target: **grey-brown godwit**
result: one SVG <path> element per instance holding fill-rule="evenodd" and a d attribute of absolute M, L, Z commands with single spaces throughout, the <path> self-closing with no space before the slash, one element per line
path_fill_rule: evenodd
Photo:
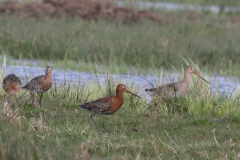
<path fill-rule="evenodd" d="M 2 86 L 5 91 L 9 94 L 13 95 L 17 93 L 21 88 L 22 84 L 21 85 L 21 80 L 14 74 L 10 74 L 3 79 L 3 83 Z"/>
<path fill-rule="evenodd" d="M 144 90 L 150 92 L 150 94 L 155 96 L 157 95 L 161 95 L 165 94 L 167 95 L 174 96 L 176 94 L 177 96 L 182 95 L 187 91 L 190 82 L 190 78 L 192 73 L 196 75 L 200 78 L 206 82 L 210 84 L 210 83 L 198 74 L 192 66 L 187 66 L 184 72 L 184 77 L 183 81 L 178 82 L 174 83 L 166 84 L 157 88 L 146 89 Z"/>
<path fill-rule="evenodd" d="M 105 114 L 105 118 L 103 122 L 104 133 L 105 131 L 105 125 L 106 115 L 110 115 L 115 113 L 115 112 L 119 110 L 122 105 L 124 101 L 123 92 L 126 92 L 131 94 L 140 98 L 139 96 L 127 90 L 126 86 L 122 84 L 119 84 L 116 89 L 116 95 L 112 96 L 110 96 L 98 99 L 94 101 L 89 102 L 79 106 L 82 109 L 87 110 L 92 112 L 94 113 L 90 115 L 90 117 L 94 123 L 98 130 L 99 130 L 99 128 L 93 119 L 93 115 L 98 114 Z"/>
<path fill-rule="evenodd" d="M 32 92 L 33 97 L 32 102 L 32 107 L 34 102 L 35 97 L 35 93 L 41 93 L 40 99 L 39 102 L 41 108 L 41 100 L 44 92 L 48 91 L 52 85 L 51 74 L 51 66 L 47 66 L 45 70 L 45 75 L 42 75 L 34 78 L 24 86 L 23 85 L 22 89 L 29 90 L 31 92 Z"/>

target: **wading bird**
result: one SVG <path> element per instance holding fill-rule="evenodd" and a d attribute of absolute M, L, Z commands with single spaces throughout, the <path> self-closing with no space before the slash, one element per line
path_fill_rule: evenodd
<path fill-rule="evenodd" d="M 2 86 L 5 91 L 9 94 L 13 95 L 17 93 L 21 88 L 22 84 L 21 85 L 21 80 L 14 74 L 10 74 L 3 79 L 3 83 Z"/>
<path fill-rule="evenodd" d="M 92 112 L 94 113 L 90 115 L 90 117 L 94 123 L 98 130 L 99 130 L 99 128 L 97 124 L 95 122 L 92 117 L 96 114 L 105 114 L 105 118 L 103 122 L 104 133 L 105 131 L 105 125 L 106 115 L 110 115 L 115 113 L 115 112 L 119 110 L 122 105 L 124 101 L 123 92 L 126 92 L 131 94 L 140 98 L 139 96 L 127 90 L 126 86 L 122 84 L 119 84 L 116 89 L 116 95 L 112 96 L 110 96 L 98 99 L 94 101 L 88 102 L 84 104 L 79 106 L 82 109 L 87 110 Z"/>
<path fill-rule="evenodd" d="M 210 84 L 210 83 L 198 74 L 192 66 L 187 66 L 184 72 L 184 77 L 183 81 L 163 85 L 157 88 L 146 89 L 144 90 L 150 93 L 150 94 L 155 96 L 160 95 L 164 95 L 164 94 L 172 96 L 177 95 L 177 96 L 182 95 L 187 91 L 190 81 L 190 77 L 192 73 L 196 75 L 200 78 L 206 82 Z"/>
<path fill-rule="evenodd" d="M 45 70 L 45 75 L 42 75 L 34 78 L 28 83 L 23 87 L 22 88 L 22 89 L 29 90 L 31 92 L 32 92 L 33 97 L 32 102 L 32 106 L 34 106 L 35 93 L 41 93 L 40 100 L 39 99 L 40 109 L 41 107 L 41 100 L 44 92 L 48 91 L 52 85 L 51 74 L 51 66 L 47 66 Z"/>

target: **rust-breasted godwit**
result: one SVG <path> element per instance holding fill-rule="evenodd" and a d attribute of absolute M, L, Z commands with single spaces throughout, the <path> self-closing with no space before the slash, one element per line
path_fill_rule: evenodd
<path fill-rule="evenodd" d="M 155 96 L 157 95 L 161 95 L 165 94 L 167 95 L 174 96 L 176 94 L 177 96 L 182 95 L 187 91 L 190 81 L 191 74 L 193 73 L 206 82 L 210 84 L 210 83 L 198 74 L 192 66 L 187 66 L 184 72 L 184 77 L 183 81 L 178 82 L 174 83 L 166 84 L 157 88 L 146 89 L 144 90 L 150 92 L 150 94 Z"/>
<path fill-rule="evenodd" d="M 3 79 L 3 83 L 2 86 L 5 91 L 9 94 L 13 95 L 17 93 L 20 90 L 22 85 L 20 79 L 14 74 L 10 74 Z"/>
<path fill-rule="evenodd" d="M 90 115 L 90 117 L 94 123 L 98 130 L 100 129 L 93 119 L 93 115 L 98 114 L 105 114 L 105 118 L 103 122 L 104 133 L 105 131 L 105 125 L 106 115 L 110 115 L 115 113 L 115 112 L 119 110 L 122 105 L 124 101 L 123 92 L 126 92 L 131 94 L 140 98 L 139 96 L 127 90 L 126 86 L 122 84 L 119 84 L 116 89 L 116 95 L 112 96 L 110 96 L 98 99 L 94 101 L 89 102 L 79 106 L 82 109 L 87 110 L 92 112 L 94 113 Z"/>
<path fill-rule="evenodd" d="M 41 107 L 41 100 L 44 92 L 48 91 L 52 85 L 51 74 L 51 66 L 47 66 L 45 70 L 45 75 L 42 75 L 34 78 L 28 83 L 23 87 L 21 88 L 24 89 L 28 90 L 33 93 L 32 106 L 35 106 L 33 105 L 35 97 L 35 93 L 41 93 L 40 100 L 39 99 L 40 109 Z"/>

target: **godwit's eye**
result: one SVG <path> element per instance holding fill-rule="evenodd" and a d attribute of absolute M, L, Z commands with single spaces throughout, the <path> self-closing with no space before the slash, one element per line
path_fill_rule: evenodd
<path fill-rule="evenodd" d="M 193 70 L 193 68 L 190 69 Z"/>

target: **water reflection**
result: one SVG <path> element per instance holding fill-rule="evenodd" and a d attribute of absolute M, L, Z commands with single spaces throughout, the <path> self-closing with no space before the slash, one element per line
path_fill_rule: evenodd
<path fill-rule="evenodd" d="M 72 83 L 77 86 L 81 86 L 87 84 L 89 84 L 94 81 L 100 83 L 100 85 L 104 85 L 105 81 L 107 77 L 107 74 L 99 74 L 73 71 L 69 70 L 60 70 L 52 69 L 52 76 L 53 84 L 61 85 L 65 83 Z M 130 75 L 111 75 L 112 80 L 117 86 L 117 83 L 130 84 L 136 88 L 141 96 L 145 94 L 144 89 L 149 87 L 148 82 L 144 79 L 145 78 L 151 83 L 155 86 L 157 86 L 156 82 L 165 84 L 173 81 L 177 82 L 179 78 L 179 74 L 174 73 L 169 76 L 170 78 L 162 77 L 164 78 L 150 76 L 146 76 L 143 78 L 138 76 Z M 212 86 L 214 92 L 216 87 L 221 93 L 225 93 L 229 96 L 233 91 L 233 95 L 239 93 L 240 89 L 238 78 L 234 78 L 219 76 L 215 76 L 208 79 Z M 6 74 L 14 73 L 21 78 L 23 85 L 32 78 L 36 76 L 45 74 L 45 68 L 40 67 L 18 66 L 6 66 Z M 151 99 L 148 95 L 146 99 Z M 0 69 L 3 70 L 3 66 Z"/>
<path fill-rule="evenodd" d="M 240 10 L 240 8 L 239 7 L 225 6 L 218 6 L 214 5 L 208 6 L 202 5 L 184 4 L 177 3 L 159 2 L 133 2 L 119 1 L 118 0 L 117 5 L 122 6 L 129 6 L 137 7 L 141 9 L 163 9 L 171 11 L 180 10 L 188 10 L 201 11 L 205 11 L 217 13 L 223 12 L 223 11 L 227 13 L 230 12 L 239 12 Z"/>

